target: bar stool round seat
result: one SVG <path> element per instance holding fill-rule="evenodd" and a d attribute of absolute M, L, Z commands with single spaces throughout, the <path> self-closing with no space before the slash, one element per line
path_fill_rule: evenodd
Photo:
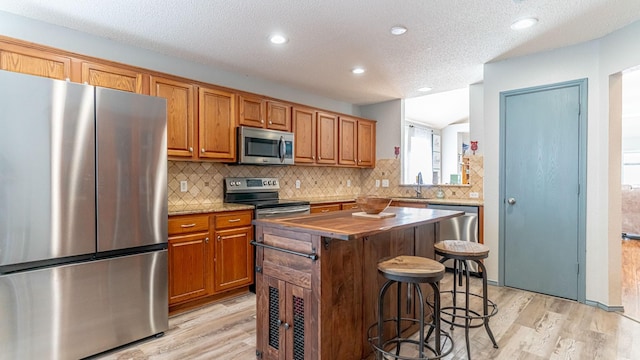
<path fill-rule="evenodd" d="M 451 325 L 452 330 L 456 327 L 465 328 L 465 336 L 468 359 L 471 359 L 469 336 L 469 329 L 484 326 L 494 348 L 499 348 L 489 325 L 489 318 L 495 315 L 498 310 L 497 305 L 488 298 L 486 269 L 481 260 L 489 257 L 489 248 L 485 245 L 468 241 L 454 240 L 444 240 L 434 245 L 436 255 L 443 256 L 439 262 L 443 263 L 451 258 L 454 262 L 453 290 L 443 290 L 440 294 L 451 294 L 452 302 L 450 306 L 441 306 L 442 321 Z M 472 261 L 477 264 L 482 278 L 482 295 L 470 293 L 469 270 L 468 261 Z M 470 305 L 470 297 L 481 299 L 483 309 L 473 309 Z M 457 304 L 457 294 L 464 294 L 464 304 Z M 465 282 L 464 291 L 458 290 L 457 285 L 462 286 L 464 273 Z"/>
<path fill-rule="evenodd" d="M 440 328 L 440 297 L 439 282 L 445 274 L 445 266 L 436 260 L 421 257 L 404 255 L 388 259 L 384 259 L 377 264 L 378 272 L 387 279 L 380 291 L 378 301 L 378 321 L 369 327 L 368 332 L 369 341 L 376 354 L 376 359 L 401 359 L 405 360 L 412 359 L 418 360 L 425 359 L 439 359 L 449 354 L 453 348 L 453 342 L 451 336 Z M 407 302 L 409 305 L 414 290 L 417 295 L 416 303 L 419 309 L 416 314 L 417 318 L 406 318 L 401 316 L 401 288 L 402 284 L 407 284 Z M 426 325 L 429 329 L 429 335 L 425 338 L 425 311 L 424 307 L 426 302 L 419 284 L 430 284 L 433 290 L 434 298 L 432 322 Z M 384 302 L 385 294 L 393 284 L 397 284 L 396 292 L 397 300 L 395 317 L 385 318 L 384 309 Z M 401 325 L 403 321 L 418 324 L 418 340 L 403 336 Z M 402 345 L 408 343 L 415 345 L 416 357 L 400 354 Z M 384 339 L 384 324 L 390 322 L 395 324 L 395 335 L 389 339 Z M 428 343 L 429 337 L 434 332 L 440 336 L 434 336 L 434 346 Z M 443 353 L 443 347 L 447 341 L 451 344 Z M 394 353 L 387 351 L 394 343 L 395 347 Z M 446 338 L 444 343 L 440 342 L 442 337 Z M 427 353 L 434 356 L 426 357 Z M 377 332 L 372 335 L 374 328 Z"/>

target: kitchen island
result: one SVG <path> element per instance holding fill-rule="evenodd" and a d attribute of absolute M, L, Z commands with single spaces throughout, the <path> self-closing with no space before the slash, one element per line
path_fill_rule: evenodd
<path fill-rule="evenodd" d="M 256 351 L 260 359 L 366 359 L 371 353 L 366 334 L 368 328 L 376 321 L 378 292 L 385 279 L 376 271 L 379 259 L 401 255 L 412 255 L 435 258 L 433 246 L 439 221 L 462 215 L 462 212 L 412 208 L 390 207 L 384 211 L 395 216 L 381 219 L 356 217 L 351 214 L 358 210 L 275 219 L 254 220 L 256 245 L 257 340 Z M 403 317 L 413 317 L 416 304 L 402 305 Z M 395 309 L 395 301 L 390 297 L 386 307 Z M 414 332 L 415 328 L 407 327 L 406 332 Z M 423 287 L 425 294 L 430 292 Z"/>

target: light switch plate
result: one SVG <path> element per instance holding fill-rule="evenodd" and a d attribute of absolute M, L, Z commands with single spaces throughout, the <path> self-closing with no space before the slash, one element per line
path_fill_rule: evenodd
<path fill-rule="evenodd" d="M 383 179 L 382 182 L 382 187 L 389 187 L 389 180 L 387 179 Z"/>
<path fill-rule="evenodd" d="M 296 180 L 295 185 L 295 187 L 296 189 L 300 189 L 301 185 L 301 181 L 300 180 Z"/>
<path fill-rule="evenodd" d="M 469 194 L 470 198 L 479 198 L 479 193 L 477 192 L 470 192 Z"/>
<path fill-rule="evenodd" d="M 347 187 L 350 187 L 351 185 L 351 180 L 349 180 L 351 179 L 347 180 Z"/>
<path fill-rule="evenodd" d="M 375 187 L 380 187 L 380 181 L 381 180 L 377 179 L 375 181 Z"/>
<path fill-rule="evenodd" d="M 187 181 L 180 181 L 180 191 L 183 192 L 187 192 L 188 190 L 188 188 Z"/>

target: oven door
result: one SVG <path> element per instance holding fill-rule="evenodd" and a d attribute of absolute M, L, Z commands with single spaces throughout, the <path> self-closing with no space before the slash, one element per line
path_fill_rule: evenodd
<path fill-rule="evenodd" d="M 279 218 L 298 215 L 303 215 L 310 214 L 310 205 L 301 205 L 299 206 L 290 206 L 273 208 L 255 209 L 255 219 Z"/>
<path fill-rule="evenodd" d="M 238 128 L 238 164 L 245 164 L 272 165 L 287 165 L 294 164 L 293 152 L 294 146 L 294 138 L 293 133 L 287 132 L 247 127 L 242 126 Z"/>

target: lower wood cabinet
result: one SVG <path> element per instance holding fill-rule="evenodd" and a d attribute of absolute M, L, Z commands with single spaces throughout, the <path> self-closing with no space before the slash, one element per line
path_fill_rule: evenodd
<path fill-rule="evenodd" d="M 214 269 L 214 291 L 219 292 L 241 286 L 248 285 L 253 283 L 253 249 L 249 243 L 252 237 L 252 226 L 234 229 L 218 231 L 215 234 Z"/>
<path fill-rule="evenodd" d="M 211 283 L 208 279 L 212 264 L 207 260 L 210 259 L 209 232 L 170 237 L 169 242 L 169 247 L 168 251 L 169 257 L 168 265 L 169 269 L 169 305 L 170 305 L 209 295 L 212 293 Z"/>
<path fill-rule="evenodd" d="M 170 216 L 168 226 L 169 233 L 168 246 L 168 258 L 169 306 L 172 313 L 177 309 L 181 310 L 214 301 L 241 290 L 247 290 L 254 280 L 253 265 L 253 248 L 250 242 L 253 238 L 253 229 L 251 225 L 253 210 L 244 210 L 206 214 Z"/>

